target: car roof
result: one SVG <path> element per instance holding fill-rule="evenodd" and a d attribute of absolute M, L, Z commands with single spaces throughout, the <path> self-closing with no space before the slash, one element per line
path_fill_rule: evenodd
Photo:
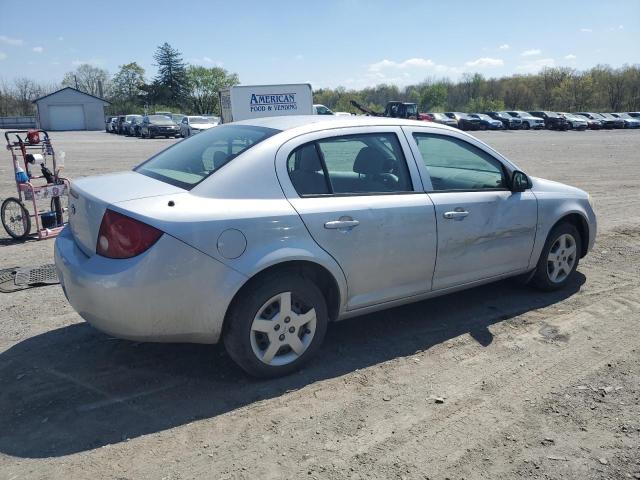
<path fill-rule="evenodd" d="M 457 131 L 454 128 L 432 122 L 428 122 L 395 118 L 367 116 L 346 116 L 302 115 L 300 116 L 283 116 L 267 117 L 235 122 L 233 124 L 247 125 L 270 128 L 283 131 L 295 129 L 300 129 L 309 132 L 341 127 L 341 128 L 365 126 L 427 126 L 452 131 Z"/>

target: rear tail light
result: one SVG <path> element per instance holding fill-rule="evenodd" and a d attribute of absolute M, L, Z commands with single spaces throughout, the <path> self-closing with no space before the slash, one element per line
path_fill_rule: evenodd
<path fill-rule="evenodd" d="M 105 257 L 117 259 L 124 259 L 133 257 L 142 253 L 148 249 L 159 239 L 163 232 L 151 226 L 137 220 L 111 210 L 107 209 L 104 215 L 100 226 L 96 248 L 96 253 Z"/>

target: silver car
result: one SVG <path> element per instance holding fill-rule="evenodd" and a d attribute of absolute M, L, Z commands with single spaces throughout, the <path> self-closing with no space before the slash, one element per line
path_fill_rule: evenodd
<path fill-rule="evenodd" d="M 433 123 L 369 117 L 314 116 L 265 118 L 218 126 L 171 146 L 131 171 L 76 180 L 70 188 L 70 222 L 55 242 L 55 259 L 64 292 L 74 309 L 93 326 L 114 336 L 143 341 L 215 343 L 222 340 L 231 357 L 248 373 L 266 378 L 290 373 L 318 352 L 329 322 L 445 294 L 519 274 L 544 291 L 560 288 L 570 282 L 579 261 L 593 247 L 597 224 L 588 194 L 576 188 L 526 175 L 513 163 L 476 138 L 458 130 Z"/>

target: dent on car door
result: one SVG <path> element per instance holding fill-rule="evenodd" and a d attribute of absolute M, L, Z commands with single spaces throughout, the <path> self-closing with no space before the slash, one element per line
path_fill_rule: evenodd
<path fill-rule="evenodd" d="M 436 250 L 436 228 L 432 202 L 422 190 L 416 165 L 412 158 L 407 142 L 399 128 L 352 128 L 313 134 L 291 142 L 278 153 L 278 175 L 288 198 L 299 214 L 316 243 L 333 257 L 343 269 L 348 285 L 347 309 L 350 310 L 423 293 L 430 289 Z"/>
<path fill-rule="evenodd" d="M 438 251 L 433 283 L 433 290 L 448 288 L 527 269 L 534 242 L 537 222 L 537 201 L 532 191 L 512 192 L 508 187 L 507 171 L 504 164 L 488 152 L 459 136 L 418 129 L 413 129 L 408 135 L 418 158 L 425 185 L 434 204 L 438 231 Z"/>

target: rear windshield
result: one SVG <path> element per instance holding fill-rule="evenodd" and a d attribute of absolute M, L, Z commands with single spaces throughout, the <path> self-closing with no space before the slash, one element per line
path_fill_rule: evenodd
<path fill-rule="evenodd" d="M 134 171 L 158 180 L 189 190 L 234 158 L 240 155 L 253 146 L 279 132 L 279 130 L 261 127 L 242 125 L 224 125 L 203 132 L 178 143 L 156 155 L 134 169 Z"/>

